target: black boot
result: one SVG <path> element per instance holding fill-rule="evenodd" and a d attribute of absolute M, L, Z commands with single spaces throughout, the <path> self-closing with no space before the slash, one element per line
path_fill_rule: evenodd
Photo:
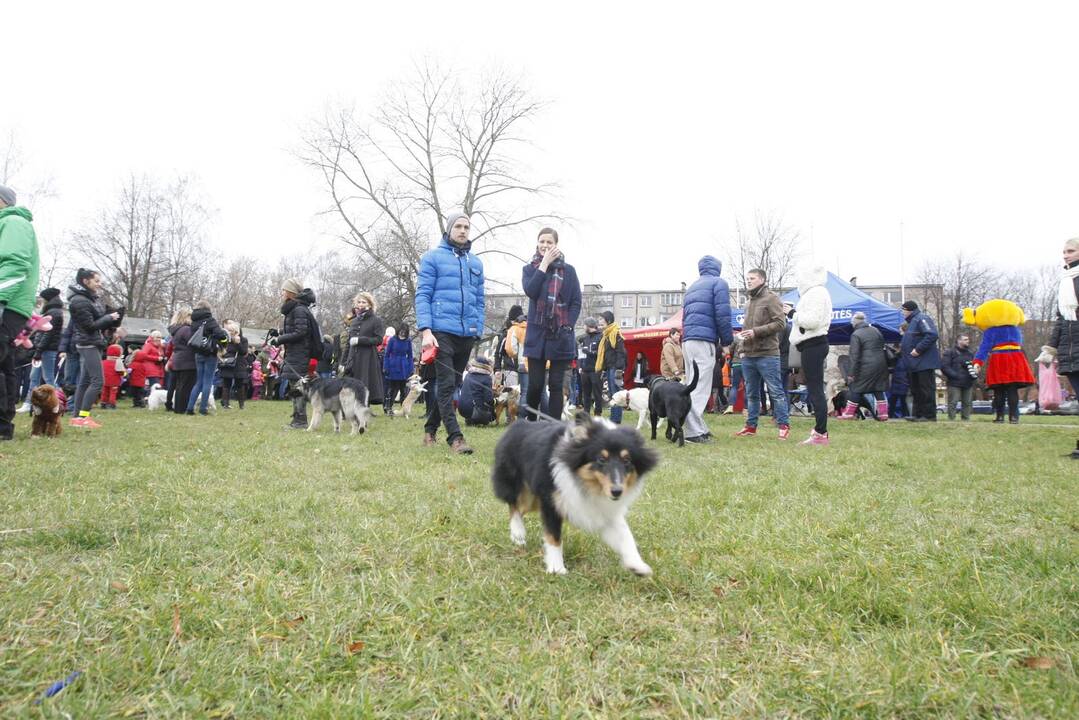
<path fill-rule="evenodd" d="M 1004 414 L 1002 410 L 997 410 L 995 418 L 993 422 L 996 423 L 1004 423 Z"/>
<path fill-rule="evenodd" d="M 230 393 L 230 388 L 223 387 L 221 393 L 221 405 L 223 409 L 229 409 Z"/>

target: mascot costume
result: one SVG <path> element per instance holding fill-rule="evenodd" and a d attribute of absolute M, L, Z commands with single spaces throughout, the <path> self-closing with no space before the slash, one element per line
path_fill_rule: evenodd
<path fill-rule="evenodd" d="M 1004 405 L 1007 400 L 1009 422 L 1016 425 L 1019 421 L 1018 389 L 1035 384 L 1032 370 L 1022 349 L 1022 334 L 1019 326 L 1025 323 L 1025 313 L 1014 303 L 1001 299 L 993 299 L 983 303 L 975 309 L 967 308 L 963 309 L 963 319 L 966 324 L 977 327 L 983 333 L 981 343 L 974 359 L 974 366 L 986 368 L 985 383 L 994 391 L 993 406 L 996 416 L 994 422 L 1004 423 Z"/>

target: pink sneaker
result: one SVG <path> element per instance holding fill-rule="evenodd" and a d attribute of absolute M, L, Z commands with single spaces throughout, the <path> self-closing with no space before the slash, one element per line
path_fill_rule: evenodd
<path fill-rule="evenodd" d="M 744 437 L 755 436 L 758 428 L 746 425 L 743 429 L 734 434 L 735 437 Z"/>
<path fill-rule="evenodd" d="M 74 417 L 69 420 L 69 427 L 85 427 L 84 419 L 80 417 Z"/>
<path fill-rule="evenodd" d="M 83 419 L 82 427 L 89 429 L 97 429 L 101 427 L 101 425 L 88 416 Z"/>
<path fill-rule="evenodd" d="M 829 437 L 827 433 L 821 434 L 813 430 L 808 438 L 799 444 L 806 445 L 829 445 Z"/>
<path fill-rule="evenodd" d="M 790 429 L 789 425 L 780 425 L 778 432 L 778 439 L 783 440 L 788 440 L 790 433 Z"/>

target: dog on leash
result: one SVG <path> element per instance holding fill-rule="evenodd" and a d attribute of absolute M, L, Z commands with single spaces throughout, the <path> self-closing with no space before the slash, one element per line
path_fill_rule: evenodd
<path fill-rule="evenodd" d="M 699 368 L 694 360 L 692 379 L 689 385 L 685 385 L 680 382 L 658 378 L 652 382 L 649 398 L 649 411 L 651 426 L 651 439 L 655 440 L 659 418 L 666 418 L 668 423 L 666 431 L 666 438 L 680 447 L 684 447 L 684 424 L 692 406 L 691 395 L 699 380 Z"/>
<path fill-rule="evenodd" d="M 641 431 L 648 419 L 650 389 L 642 387 L 636 387 L 631 389 L 618 391 L 611 398 L 610 403 L 612 407 L 617 406 L 637 412 L 638 416 L 637 430 Z M 664 422 L 661 418 L 660 423 Z"/>
<path fill-rule="evenodd" d="M 495 420 L 496 424 L 500 424 L 502 416 L 504 413 L 507 418 L 507 425 L 515 421 L 518 416 L 520 400 L 520 387 L 500 387 L 495 396 L 494 406 Z"/>
<path fill-rule="evenodd" d="M 31 411 L 32 415 L 31 438 L 42 437 L 55 437 L 61 434 L 64 409 L 55 386 L 44 384 L 33 389 L 30 398 Z"/>
<path fill-rule="evenodd" d="M 371 411 L 369 405 L 369 391 L 363 382 L 354 378 L 346 377 L 326 380 L 318 376 L 308 375 L 292 385 L 289 392 L 291 397 L 303 397 L 312 408 L 311 417 L 307 428 L 309 432 L 316 430 L 321 421 L 323 414 L 328 412 L 332 415 L 334 423 L 334 432 L 339 433 L 342 420 L 348 420 L 352 427 L 351 435 L 363 434 L 371 417 Z"/>
<path fill-rule="evenodd" d="M 160 384 L 154 383 L 149 391 L 147 399 L 147 408 L 151 411 L 157 410 L 164 407 L 167 402 L 167 390 L 161 387 Z"/>
<path fill-rule="evenodd" d="M 534 509 L 540 512 L 544 528 L 544 555 L 546 571 L 553 574 L 566 574 L 562 546 L 562 526 L 565 521 L 583 530 L 597 534 L 618 554 L 624 567 L 640 576 L 650 575 L 652 570 L 641 557 L 626 519 L 626 513 L 642 491 L 644 476 L 658 463 L 658 455 L 646 446 L 639 432 L 580 412 L 572 423 L 555 422 L 513 423 L 503 434 L 496 447 L 492 479 L 494 495 L 508 505 L 510 538 L 517 545 L 525 545 L 527 535 L 522 515 Z"/>
<path fill-rule="evenodd" d="M 412 409 L 420 394 L 426 391 L 427 382 L 421 380 L 419 375 L 414 374 L 406 380 L 407 393 L 405 399 L 402 401 L 401 410 L 406 419 L 410 419 Z"/>

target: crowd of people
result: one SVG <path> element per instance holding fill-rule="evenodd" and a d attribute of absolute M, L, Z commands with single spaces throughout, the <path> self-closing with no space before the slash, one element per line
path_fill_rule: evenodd
<path fill-rule="evenodd" d="M 791 403 L 813 412 L 814 426 L 803 444 L 829 444 L 828 419 L 904 417 L 917 423 L 937 420 L 936 372 L 946 378 L 948 419 L 970 420 L 973 387 L 982 365 L 1013 351 L 1014 338 L 987 351 L 973 352 L 966 334 L 942 354 L 934 320 L 912 301 L 903 303 L 902 341 L 894 348 L 859 312 L 851 319 L 847 367 L 839 367 L 829 342 L 833 310 L 823 267 L 809 268 L 799 280 L 797 305 L 786 304 L 769 288 L 766 271 L 752 268 L 744 279 L 749 294 L 741 329 L 732 328 L 730 290 L 718 259 L 707 255 L 698 262 L 699 278 L 685 291 L 682 328 L 672 329 L 663 343 L 659 371 L 654 373 L 643 353 L 629 359 L 621 330 L 610 310 L 584 319 L 577 335 L 583 298 L 577 270 L 565 260 L 555 228 L 540 229 L 532 259 L 521 270 L 528 307 L 512 306 L 494 342 L 493 358 L 474 354 L 484 330 L 484 267 L 471 249 L 469 216 L 451 213 L 440 243 L 420 259 L 414 313 L 422 357 L 415 359 L 408 325 L 388 329 L 370 292 L 356 294 L 338 334 L 323 334 L 314 315 L 315 293 L 297 278 L 281 285 L 281 325 L 259 343 L 251 343 L 235 320 L 218 321 L 207 301 L 175 310 L 166 335 L 153 331 L 139 347 L 125 348 L 124 308 L 106 305 L 100 272 L 79 268 L 65 294 L 55 287 L 38 291 L 38 251 L 30 212 L 16 205 L 13 191 L 0 186 L 0 403 L 0 439 L 11 439 L 16 405 L 41 383 L 63 388 L 72 427 L 100 428 L 94 409 L 115 409 L 123 387 L 134 408 L 147 407 L 149 392 L 164 392 L 164 408 L 176 414 L 207 414 L 216 394 L 224 410 L 263 398 L 286 399 L 289 387 L 309 375 L 348 375 L 366 385 L 370 404 L 391 415 L 413 384 L 427 389 L 423 444 L 432 446 L 441 427 L 453 453 L 471 454 L 460 425 L 484 425 L 495 421 L 495 395 L 512 388 L 519 392 L 521 416 L 527 421 L 562 417 L 566 405 L 621 423 L 623 407 L 609 402 L 629 376 L 634 386 L 653 387 L 656 382 L 691 383 L 690 373 L 699 375 L 684 433 L 687 443 L 708 443 L 713 439 L 703 416 L 710 412 L 743 412 L 744 422 L 736 437 L 756 436 L 762 415 L 769 412 L 780 440 L 789 438 Z M 1038 360 L 1054 362 L 1079 392 L 1079 239 L 1065 244 L 1058 321 Z M 1022 373 L 1003 379 L 994 382 L 996 421 L 1018 422 L 1017 388 L 1026 381 Z M 290 428 L 307 428 L 306 399 L 293 392 Z M 14 342 L 38 313 L 47 322 L 22 345 Z"/>

